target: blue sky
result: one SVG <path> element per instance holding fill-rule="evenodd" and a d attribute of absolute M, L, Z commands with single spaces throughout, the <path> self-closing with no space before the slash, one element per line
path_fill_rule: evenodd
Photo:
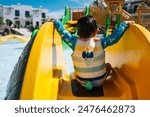
<path fill-rule="evenodd" d="M 51 17 L 56 18 L 61 18 L 64 14 L 64 10 L 65 6 L 73 7 L 74 9 L 74 7 L 77 8 L 84 8 L 90 4 L 92 0 L 0 0 L 0 4 L 5 5 L 13 5 L 19 3 L 25 5 L 31 5 L 36 8 L 39 8 L 41 6 L 45 8 L 49 9 L 49 10 Z M 129 0 L 125 0 L 127 1 Z"/>
<path fill-rule="evenodd" d="M 37 7 L 41 6 L 45 7 L 49 9 L 49 11 L 56 11 L 62 9 L 66 6 L 75 7 L 83 7 L 87 5 L 89 4 L 87 3 L 89 3 L 93 0 L 0 0 L 0 4 L 5 5 L 10 5 L 19 3 L 27 5 L 32 5 L 33 7 Z"/>
<path fill-rule="evenodd" d="M 45 8 L 48 8 L 50 13 L 52 16 L 53 17 L 57 18 L 58 16 L 58 18 L 62 16 L 64 14 L 64 10 L 65 6 L 74 7 L 78 7 L 83 8 L 91 3 L 92 0 L 0 0 L 0 4 L 5 5 L 10 5 L 20 3 L 26 5 L 32 5 L 32 6 L 37 8 L 41 6 Z"/>

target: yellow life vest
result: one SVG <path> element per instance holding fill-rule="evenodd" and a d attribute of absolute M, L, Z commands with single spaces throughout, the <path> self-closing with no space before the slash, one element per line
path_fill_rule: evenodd
<path fill-rule="evenodd" d="M 105 56 L 105 54 L 104 49 L 103 49 L 101 44 L 100 39 L 91 38 L 87 40 L 89 41 L 83 41 L 78 39 L 76 43 L 76 45 L 74 51 L 72 55 L 73 64 L 74 64 L 75 73 L 77 77 L 76 78 L 81 85 L 85 86 L 87 81 L 91 81 L 93 84 L 93 86 L 100 86 L 104 82 L 106 74 Z"/>

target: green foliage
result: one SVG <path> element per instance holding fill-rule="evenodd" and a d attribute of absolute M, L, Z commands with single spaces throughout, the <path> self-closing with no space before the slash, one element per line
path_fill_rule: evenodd
<path fill-rule="evenodd" d="M 6 19 L 6 23 L 9 27 L 10 26 L 14 23 L 9 19 Z"/>

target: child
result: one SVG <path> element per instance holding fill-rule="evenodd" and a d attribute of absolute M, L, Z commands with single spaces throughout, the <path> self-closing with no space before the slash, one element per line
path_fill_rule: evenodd
<path fill-rule="evenodd" d="M 109 64 L 105 64 L 105 54 L 104 50 L 105 48 L 114 44 L 117 43 L 126 30 L 128 26 L 127 23 L 124 22 L 120 24 L 120 25 L 110 36 L 106 37 L 102 37 L 101 39 L 95 37 L 98 32 L 98 30 L 95 18 L 94 18 L 90 15 L 87 16 L 84 16 L 79 19 L 77 25 L 78 31 L 78 35 L 79 37 L 72 36 L 64 27 L 62 23 L 58 20 L 56 20 L 55 19 L 54 24 L 57 30 L 62 38 L 70 47 L 73 51 L 72 58 L 74 66 L 76 77 L 75 79 L 84 87 L 89 90 L 93 89 L 91 88 L 93 87 L 97 87 L 102 85 L 106 78 L 109 74 L 111 67 Z"/>

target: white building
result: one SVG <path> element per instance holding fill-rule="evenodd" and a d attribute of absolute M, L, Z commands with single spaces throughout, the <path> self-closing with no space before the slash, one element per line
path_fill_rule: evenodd
<path fill-rule="evenodd" d="M 48 20 L 49 20 L 49 16 L 48 9 L 44 8 L 33 8 L 32 6 L 26 5 L 16 4 L 18 5 L 14 5 L 8 6 L 0 5 L 0 17 L 4 17 L 3 18 L 5 22 L 7 18 L 8 19 L 12 21 L 14 25 L 16 25 L 22 27 L 26 27 L 28 25 L 38 26 L 38 27 L 44 22 Z"/>
<path fill-rule="evenodd" d="M 42 8 L 34 8 L 33 11 L 32 20 L 33 18 L 33 24 L 34 26 L 37 25 L 39 26 L 43 24 L 43 22 L 44 22 L 48 20 L 49 20 L 49 14 L 48 9 Z"/>
<path fill-rule="evenodd" d="M 0 5 L 0 17 L 4 16 L 3 15 L 3 7 L 4 6 Z"/>

